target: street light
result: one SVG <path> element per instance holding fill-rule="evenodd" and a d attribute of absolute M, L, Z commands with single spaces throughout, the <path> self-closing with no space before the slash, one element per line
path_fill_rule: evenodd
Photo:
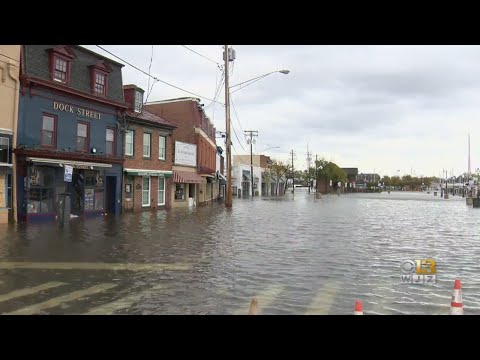
<path fill-rule="evenodd" d="M 230 94 L 231 94 L 244 88 L 251 84 L 264 78 L 272 74 L 277 73 L 285 74 L 286 75 L 290 73 L 290 70 L 288 70 L 282 69 L 284 70 L 279 70 L 273 71 L 263 75 L 258 76 L 249 80 L 244 81 L 240 83 L 230 86 L 229 89 L 232 89 L 239 86 L 241 87 L 230 92 Z M 243 86 L 240 85 L 247 84 L 245 83 L 249 83 L 247 85 Z"/>
<path fill-rule="evenodd" d="M 278 146 L 271 146 L 273 147 L 269 147 L 267 148 L 262 150 L 262 151 L 266 151 L 272 149 L 280 149 L 280 147 Z"/>

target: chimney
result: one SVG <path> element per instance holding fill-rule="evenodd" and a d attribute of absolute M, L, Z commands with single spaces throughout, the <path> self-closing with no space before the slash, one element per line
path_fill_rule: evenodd
<path fill-rule="evenodd" d="M 132 84 L 128 84 L 130 85 L 125 85 L 123 86 L 124 96 L 125 101 L 128 106 L 128 110 L 133 111 L 134 111 L 135 103 L 135 97 L 136 91 L 140 92 L 140 93 L 144 94 L 144 90 Z M 144 101 L 143 96 L 142 97 L 142 106 Z"/>

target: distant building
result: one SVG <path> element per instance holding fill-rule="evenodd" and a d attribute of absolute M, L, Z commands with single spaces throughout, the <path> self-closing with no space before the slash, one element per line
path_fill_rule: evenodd
<path fill-rule="evenodd" d="M 367 183 L 372 182 L 379 182 L 381 178 L 381 177 L 379 174 L 375 173 L 361 173 L 356 175 L 356 181 L 362 180 Z M 358 169 L 357 172 L 358 174 Z"/>

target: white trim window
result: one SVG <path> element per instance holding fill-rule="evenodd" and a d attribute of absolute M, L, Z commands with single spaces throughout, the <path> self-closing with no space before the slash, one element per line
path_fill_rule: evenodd
<path fill-rule="evenodd" d="M 142 205 L 143 207 L 150 206 L 150 196 L 151 182 L 151 178 L 149 177 L 143 177 L 142 182 Z"/>
<path fill-rule="evenodd" d="M 8 137 L 4 137 L 0 136 L 0 163 L 9 164 L 11 164 L 11 157 L 9 139 Z"/>
<path fill-rule="evenodd" d="M 149 133 L 144 133 L 143 136 L 143 157 L 146 158 L 150 158 L 151 156 L 151 134 Z"/>
<path fill-rule="evenodd" d="M 165 177 L 158 177 L 158 206 L 166 205 L 165 204 Z"/>
<path fill-rule="evenodd" d="M 143 102 L 143 93 L 137 90 L 136 92 L 135 90 L 135 98 L 134 111 L 139 113 L 142 112 Z"/>
<path fill-rule="evenodd" d="M 132 130 L 127 130 L 126 134 L 125 135 L 125 155 L 128 156 L 133 156 L 134 148 L 134 131 Z"/>
<path fill-rule="evenodd" d="M 161 160 L 165 160 L 166 152 L 166 137 L 161 135 L 159 137 L 159 159 Z"/>

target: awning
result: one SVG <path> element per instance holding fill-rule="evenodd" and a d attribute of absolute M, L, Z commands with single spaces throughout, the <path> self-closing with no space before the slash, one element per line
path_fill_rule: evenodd
<path fill-rule="evenodd" d="M 224 179 L 220 177 L 219 178 L 219 184 L 222 185 L 226 185 L 226 179 Z"/>
<path fill-rule="evenodd" d="M 73 167 L 73 168 L 82 169 L 105 168 L 110 168 L 113 166 L 110 164 L 100 163 L 88 162 L 68 160 L 53 159 L 49 158 L 44 158 L 28 157 L 26 161 L 31 161 L 37 165 L 43 165 L 58 166 L 62 167 L 65 165 L 69 165 Z"/>
<path fill-rule="evenodd" d="M 226 178 L 223 174 L 219 173 L 218 174 L 219 178 L 225 181 L 226 181 Z"/>
<path fill-rule="evenodd" d="M 205 183 L 207 182 L 205 178 L 201 176 L 194 172 L 180 171 L 175 171 L 177 170 L 173 171 L 173 182 L 176 183 Z"/>
<path fill-rule="evenodd" d="M 159 170 L 139 169 L 129 169 L 125 168 L 125 172 L 129 175 L 134 176 L 151 176 L 166 177 L 170 177 L 173 175 L 173 171 L 163 170 Z"/>

